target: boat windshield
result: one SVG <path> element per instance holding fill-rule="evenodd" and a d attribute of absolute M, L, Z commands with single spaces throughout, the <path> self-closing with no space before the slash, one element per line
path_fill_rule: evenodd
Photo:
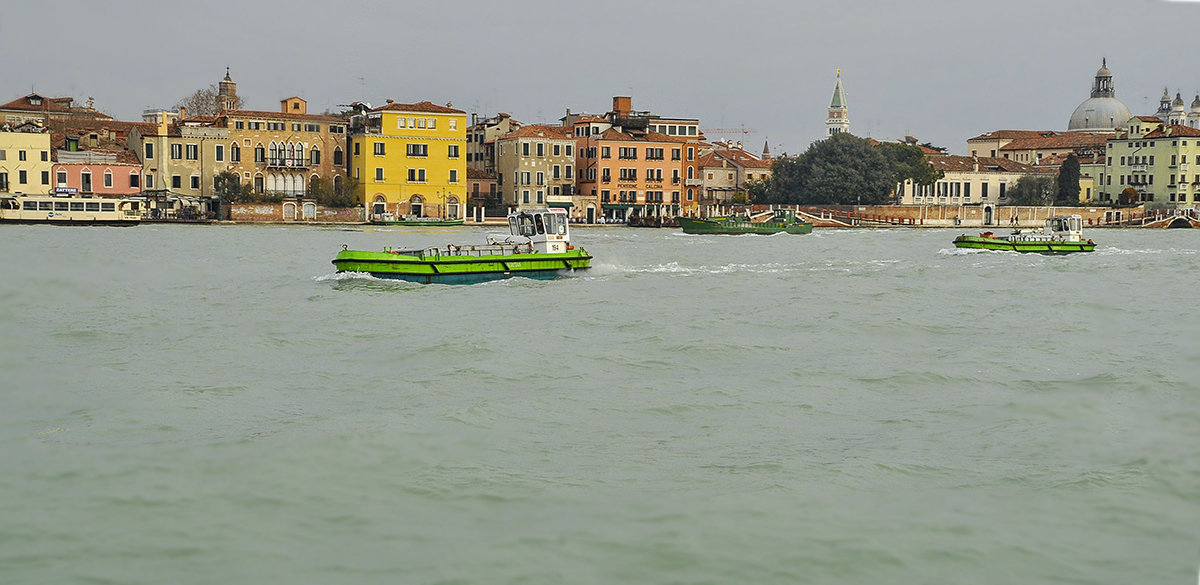
<path fill-rule="evenodd" d="M 515 235 L 527 236 L 528 237 L 536 234 L 532 216 L 525 214 L 521 214 L 516 217 L 516 224 L 517 232 Z"/>
<path fill-rule="evenodd" d="M 566 235 L 566 225 L 565 216 L 558 213 L 550 213 L 545 215 L 546 231 L 549 234 Z"/>
<path fill-rule="evenodd" d="M 535 224 L 536 230 L 538 234 L 545 234 L 546 232 L 545 226 L 543 220 L 543 214 L 536 214 L 535 217 Z"/>

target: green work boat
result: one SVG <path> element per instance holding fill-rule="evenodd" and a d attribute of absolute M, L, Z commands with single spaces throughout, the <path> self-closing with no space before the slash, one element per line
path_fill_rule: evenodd
<path fill-rule="evenodd" d="M 957 248 L 1039 253 L 1044 254 L 1060 254 L 1095 251 L 1095 243 L 1091 240 L 1082 238 L 1082 219 L 1080 215 L 1047 217 L 1044 228 L 1029 231 L 1015 230 L 1009 236 L 998 236 L 990 232 L 984 232 L 976 236 L 961 235 L 952 242 Z"/>
<path fill-rule="evenodd" d="M 451 219 L 444 219 L 432 217 L 396 217 L 389 214 L 382 214 L 376 219 L 371 220 L 371 224 L 376 225 L 399 226 L 459 226 L 464 224 L 465 218 Z"/>
<path fill-rule="evenodd" d="M 574 247 L 570 242 L 567 212 L 562 209 L 541 209 L 515 212 L 508 219 L 511 234 L 489 235 L 485 245 L 448 245 L 443 247 L 403 250 L 386 248 L 380 252 L 343 249 L 332 262 L 339 272 L 362 272 L 378 278 L 397 279 L 420 283 L 467 284 L 518 276 L 542 279 L 553 278 L 562 274 L 589 268 L 591 258 L 584 249 Z"/>
<path fill-rule="evenodd" d="M 776 210 L 772 212 L 765 212 L 756 216 L 741 216 L 698 218 L 677 217 L 680 226 L 686 234 L 773 234 L 777 233 L 804 234 L 811 233 L 814 224 L 800 219 L 792 210 Z"/>

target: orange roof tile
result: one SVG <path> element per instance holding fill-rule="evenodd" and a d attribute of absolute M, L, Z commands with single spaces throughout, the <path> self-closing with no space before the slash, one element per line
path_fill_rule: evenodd
<path fill-rule="evenodd" d="M 446 106 L 440 106 L 428 101 L 423 101 L 412 104 L 391 103 L 371 109 L 372 112 L 379 111 L 394 111 L 451 114 L 464 114 L 467 112 Z"/>

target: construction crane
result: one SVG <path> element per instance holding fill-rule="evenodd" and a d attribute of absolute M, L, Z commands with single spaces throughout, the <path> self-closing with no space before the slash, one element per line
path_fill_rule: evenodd
<path fill-rule="evenodd" d="M 741 127 L 743 128 L 707 128 L 701 129 L 701 132 L 707 135 L 710 134 L 718 135 L 727 134 L 737 134 L 739 133 L 745 135 L 758 132 L 754 129 Z"/>

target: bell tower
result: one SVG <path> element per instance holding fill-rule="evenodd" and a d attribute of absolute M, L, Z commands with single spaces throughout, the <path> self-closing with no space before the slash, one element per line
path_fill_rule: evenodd
<path fill-rule="evenodd" d="M 239 100 L 236 93 L 236 83 L 231 80 L 228 66 L 226 74 L 223 80 L 219 82 L 218 99 L 218 107 L 222 112 L 239 109 Z"/>
<path fill-rule="evenodd" d="M 826 122 L 827 132 L 827 137 L 840 133 L 848 133 L 850 126 L 848 115 L 848 109 L 840 77 L 840 68 L 837 71 L 837 79 L 831 102 L 828 111 L 828 117 Z"/>

